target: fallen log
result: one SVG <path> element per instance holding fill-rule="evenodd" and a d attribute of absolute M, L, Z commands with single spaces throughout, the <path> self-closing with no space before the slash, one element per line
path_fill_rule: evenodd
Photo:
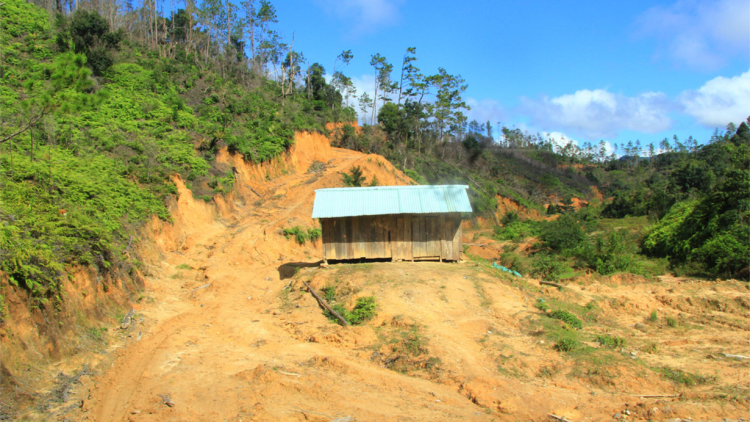
<path fill-rule="evenodd" d="M 544 281 L 540 281 L 540 284 L 544 285 L 548 285 L 553 286 L 559 288 L 563 288 L 564 286 L 560 284 L 552 282 Z"/>
<path fill-rule="evenodd" d="M 316 299 L 322 307 L 323 307 L 327 310 L 337 319 L 345 326 L 350 326 L 350 323 L 330 307 L 304 280 L 303 284 L 307 287 L 310 292 Z"/>

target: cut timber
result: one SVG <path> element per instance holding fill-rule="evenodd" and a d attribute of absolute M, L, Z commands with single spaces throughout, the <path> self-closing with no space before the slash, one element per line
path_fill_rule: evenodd
<path fill-rule="evenodd" d="M 540 284 L 544 285 L 548 285 L 553 286 L 559 288 L 563 288 L 564 286 L 560 284 L 551 282 L 544 281 L 540 281 Z"/>
<path fill-rule="evenodd" d="M 342 324 L 346 326 L 350 326 L 350 323 L 330 307 L 305 281 L 302 283 L 307 287 L 310 292 L 322 306 L 338 319 Z"/>

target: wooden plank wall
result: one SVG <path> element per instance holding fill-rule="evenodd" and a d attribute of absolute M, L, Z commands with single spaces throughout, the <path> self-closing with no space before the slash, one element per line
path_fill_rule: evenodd
<path fill-rule="evenodd" d="M 400 215 L 368 216 L 322 219 L 323 233 L 323 250 L 325 259 L 341 260 L 346 259 L 375 258 L 390 258 L 396 260 L 432 259 L 459 260 L 462 248 L 461 241 L 462 231 L 460 214 L 427 215 Z"/>

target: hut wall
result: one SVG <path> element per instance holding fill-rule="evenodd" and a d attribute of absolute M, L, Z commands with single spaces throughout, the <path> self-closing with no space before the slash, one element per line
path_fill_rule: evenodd
<path fill-rule="evenodd" d="M 462 249 L 461 241 L 462 231 L 460 214 L 410 214 L 332 218 L 322 219 L 324 259 L 342 260 L 347 259 L 359 259 L 390 258 L 394 260 L 411 260 L 428 259 L 459 260 Z"/>

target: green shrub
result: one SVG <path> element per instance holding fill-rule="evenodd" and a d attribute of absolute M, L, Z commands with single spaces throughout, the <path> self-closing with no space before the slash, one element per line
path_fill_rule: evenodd
<path fill-rule="evenodd" d="M 658 320 L 657 311 L 653 309 L 650 315 L 649 319 L 651 322 L 655 322 Z"/>
<path fill-rule="evenodd" d="M 335 286 L 331 285 L 329 285 L 322 288 L 321 291 L 322 292 L 324 297 L 329 303 L 334 301 L 336 296 L 336 290 Z"/>
<path fill-rule="evenodd" d="M 595 340 L 603 346 L 615 349 L 625 347 L 627 343 L 625 339 L 621 337 L 604 334 L 605 335 L 596 335 Z"/>
<path fill-rule="evenodd" d="M 582 322 L 580 319 L 570 312 L 565 310 L 556 310 L 549 314 L 550 318 L 558 319 L 564 322 L 570 326 L 576 329 L 581 329 L 583 326 Z"/>
<path fill-rule="evenodd" d="M 543 252 L 536 255 L 532 264 L 532 275 L 548 281 L 554 281 L 559 280 L 560 276 L 565 272 L 567 268 L 565 264 L 559 261 L 557 257 L 545 252 Z"/>
<path fill-rule="evenodd" d="M 376 307 L 377 309 L 376 299 L 372 296 L 358 298 L 355 305 L 351 311 L 347 310 L 343 304 L 339 303 L 331 306 L 331 308 L 352 325 L 358 325 L 373 318 L 376 314 Z M 332 314 L 326 310 L 325 313 L 326 317 L 333 322 L 340 323 L 340 321 Z M 335 293 L 324 293 L 329 301 L 334 299 L 329 299 L 329 294 L 334 297 Z M 336 290 L 328 290 L 328 292 L 333 292 Z"/>
<path fill-rule="evenodd" d="M 637 268 L 633 254 L 636 245 L 635 241 L 629 241 L 627 234 L 623 231 L 612 231 L 605 235 L 600 235 L 595 237 L 589 241 L 582 242 L 575 251 L 575 255 L 589 267 L 595 270 L 602 275 L 607 275 L 622 271 L 635 271 Z"/>
<path fill-rule="evenodd" d="M 363 174 L 362 169 L 358 166 L 354 166 L 349 170 L 349 174 L 345 173 L 340 173 L 345 187 L 361 187 L 366 182 L 366 178 Z"/>
<path fill-rule="evenodd" d="M 547 223 L 541 233 L 541 238 L 546 246 L 555 251 L 561 253 L 570 254 L 582 243 L 586 240 L 586 235 L 580 223 L 576 220 L 575 216 L 568 214 L 560 216 L 557 220 Z"/>
<path fill-rule="evenodd" d="M 558 340 L 555 346 L 558 351 L 565 352 L 570 352 L 576 349 L 580 345 L 579 341 L 571 337 L 563 337 Z"/>
<path fill-rule="evenodd" d="M 308 233 L 303 227 L 299 226 L 295 226 L 291 228 L 286 228 L 282 230 L 282 234 L 288 239 L 294 237 L 297 243 L 301 245 L 304 245 L 308 239 Z"/>
<path fill-rule="evenodd" d="M 321 229 L 317 228 L 309 228 L 307 234 L 309 239 L 314 242 L 322 236 L 322 232 Z"/>
<path fill-rule="evenodd" d="M 358 298 L 354 307 L 351 312 L 347 313 L 347 319 L 351 324 L 356 325 L 360 324 L 365 321 L 372 319 L 376 314 L 376 307 L 377 309 L 376 301 L 374 296 L 364 297 Z"/>

